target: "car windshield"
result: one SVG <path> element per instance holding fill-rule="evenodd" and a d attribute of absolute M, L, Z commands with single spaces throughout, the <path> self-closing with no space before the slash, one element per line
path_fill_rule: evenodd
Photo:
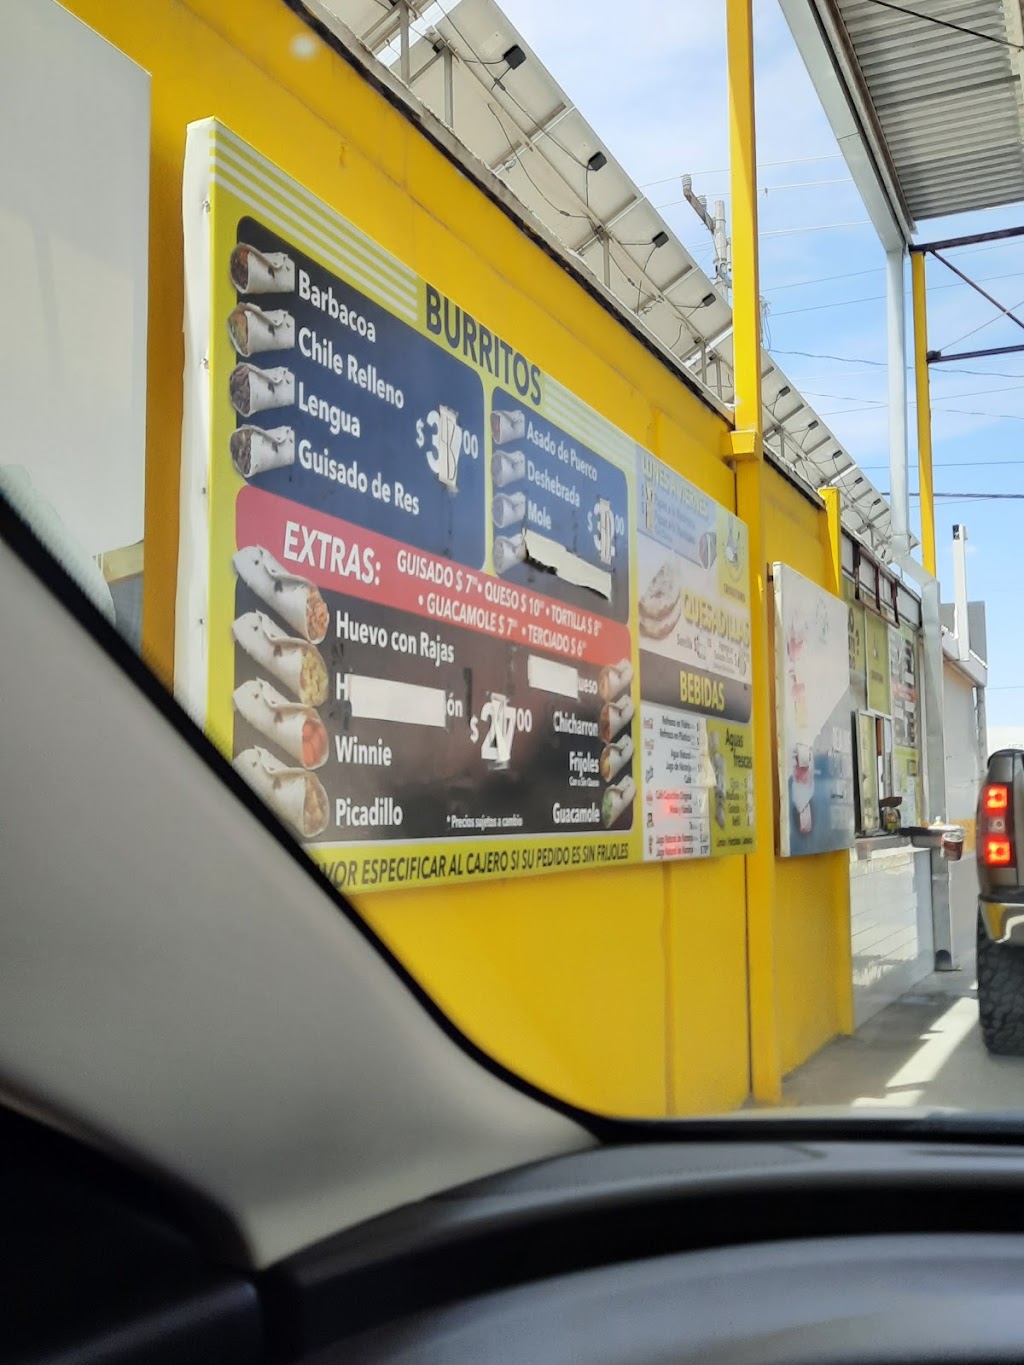
<path fill-rule="evenodd" d="M 977 282 L 1020 274 L 1020 148 L 987 162 L 981 127 L 1017 110 L 1016 71 L 963 133 L 976 174 L 940 172 L 917 157 L 925 125 L 947 149 L 959 134 L 952 101 L 927 115 L 902 87 L 907 53 L 954 84 L 945 52 L 974 40 L 893 5 L 829 35 L 806 0 L 717 6 L 475 0 L 386 5 L 356 0 L 105 4 L 100 0 L 13 0 L 5 19 L 0 239 L 5 245 L 0 488 L 6 515 L 31 528 L 97 639 L 105 617 L 309 859 L 479 1053 L 573 1110 L 614 1118 L 783 1117 L 1024 1109 L 1024 654 L 1013 622 L 1014 509 L 1024 492 L 1016 450 L 1020 319 Z M 5 764 L 5 799 L 27 780 Z M 0 669 L 24 667 L 13 639 Z"/>

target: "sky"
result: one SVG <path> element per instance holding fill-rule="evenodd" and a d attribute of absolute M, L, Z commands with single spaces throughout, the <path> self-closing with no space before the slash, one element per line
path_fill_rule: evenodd
<path fill-rule="evenodd" d="M 769 307 L 770 348 L 780 364 L 880 489 L 889 489 L 884 257 L 776 0 L 754 0 L 762 293 Z M 704 269 L 712 269 L 711 238 L 681 195 L 680 175 L 690 172 L 696 193 L 729 200 L 724 4 L 707 0 L 630 0 L 628 10 L 617 0 L 500 0 L 502 8 L 620 163 L 647 194 Z M 1023 354 L 932 367 L 933 449 L 937 493 L 1024 493 L 1024 358 Z M 969 595 L 988 604 L 989 728 L 1024 725 L 1024 633 L 1017 629 L 1019 569 L 1024 563 L 1024 501 L 938 499 L 935 508 L 943 598 L 952 600 L 952 525 L 967 526 Z M 929 347 L 956 350 L 1017 343 L 1021 332 L 951 273 L 929 260 Z M 1024 306 L 1024 240 L 950 252 L 956 263 L 1008 307 Z M 1024 206 L 921 224 L 921 241 L 1024 223 Z M 914 409 L 910 409 L 911 489 L 917 490 Z M 916 497 L 911 518 L 919 526 Z"/>

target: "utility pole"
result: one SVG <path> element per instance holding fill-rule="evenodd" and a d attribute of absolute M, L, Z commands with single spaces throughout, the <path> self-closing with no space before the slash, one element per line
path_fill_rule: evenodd
<path fill-rule="evenodd" d="M 682 187 L 684 197 L 694 210 L 712 236 L 715 254 L 715 280 L 723 289 L 728 299 L 731 288 L 731 268 L 730 255 L 731 243 L 727 234 L 725 208 L 724 200 L 716 200 L 713 215 L 708 210 L 706 196 L 694 194 L 692 187 L 692 178 L 689 174 L 682 176 Z"/>

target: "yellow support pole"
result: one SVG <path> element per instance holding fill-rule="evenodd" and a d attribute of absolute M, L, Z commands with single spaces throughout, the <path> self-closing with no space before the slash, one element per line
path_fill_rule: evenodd
<path fill-rule="evenodd" d="M 850 875 L 849 854 L 844 850 L 822 856 L 828 865 L 829 907 L 834 920 L 837 955 L 834 985 L 838 1032 L 845 1035 L 853 1034 L 855 1021 L 852 970 Z M 839 488 L 825 487 L 819 490 L 825 506 L 829 556 L 829 590 L 839 598 L 843 596 L 842 573 L 842 548 L 841 495 Z"/>
<path fill-rule="evenodd" d="M 773 751 L 771 701 L 772 664 L 769 649 L 767 583 L 764 526 L 762 367 L 756 175 L 752 0 L 727 0 L 727 37 L 732 219 L 735 424 L 726 453 L 736 462 L 736 514 L 747 524 L 750 541 L 752 712 L 756 850 L 746 858 L 747 957 L 750 1023 L 751 1093 L 756 1102 L 775 1105 L 782 1100 L 776 953 Z"/>
<path fill-rule="evenodd" d="M 911 252 L 915 385 L 917 409 L 917 437 L 922 530 L 922 559 L 924 568 L 932 577 L 936 577 L 936 556 L 930 387 L 927 353 L 926 261 L 923 252 Z"/>

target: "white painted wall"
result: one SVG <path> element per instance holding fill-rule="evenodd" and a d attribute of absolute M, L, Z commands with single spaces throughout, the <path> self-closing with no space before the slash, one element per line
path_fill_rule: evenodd
<path fill-rule="evenodd" d="M 871 851 L 870 856 L 858 858 L 856 850 L 851 855 L 851 937 L 855 1018 L 857 1028 L 932 971 L 934 963 L 931 911 L 929 853 L 907 847 Z"/>
<path fill-rule="evenodd" d="M 0 48 L 0 259 L 4 262 L 0 365 L 0 467 L 22 466 L 77 541 L 93 556 L 143 539 L 149 183 L 149 75 L 52 0 L 3 0 Z M 180 329 L 180 317 L 167 322 Z"/>

